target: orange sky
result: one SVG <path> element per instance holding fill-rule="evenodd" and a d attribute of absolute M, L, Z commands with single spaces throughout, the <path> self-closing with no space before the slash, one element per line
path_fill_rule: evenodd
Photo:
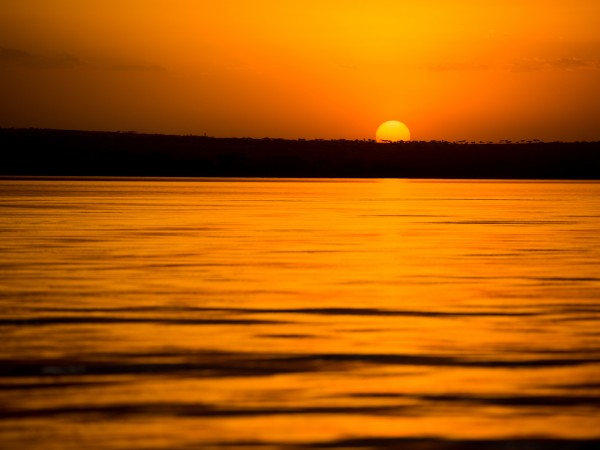
<path fill-rule="evenodd" d="M 600 140 L 600 2 L 595 0 L 453 0 L 305 0 L 301 1 L 247 0 L 22 0 L 0 2 L 0 126 L 114 130 L 241 137 L 372 138 L 378 125 L 389 119 L 401 120 L 410 127 L 413 139 L 481 140 L 520 139 L 565 140 Z"/>

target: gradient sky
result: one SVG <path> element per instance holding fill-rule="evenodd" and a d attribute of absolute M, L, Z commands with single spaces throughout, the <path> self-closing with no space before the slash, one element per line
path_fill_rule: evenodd
<path fill-rule="evenodd" d="M 0 2 L 0 126 L 108 130 L 208 135 L 222 137 L 373 138 L 378 125 L 386 120 L 397 119 L 409 125 L 413 139 L 479 140 L 522 139 L 563 140 L 600 140 L 600 1 L 594 0 L 405 0 L 305 0 L 301 1 L 247 0 L 7 0 Z"/>

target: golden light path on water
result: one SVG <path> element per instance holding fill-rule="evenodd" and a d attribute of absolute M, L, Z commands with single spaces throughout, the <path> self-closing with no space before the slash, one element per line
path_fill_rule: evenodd
<path fill-rule="evenodd" d="M 218 180 L 110 181 L 35 180 L 0 181 L 1 308 L 0 389 L 2 393 L 0 435 L 8 449 L 107 449 L 238 448 L 252 444 L 258 448 L 439 448 L 456 440 L 464 448 L 513 448 L 526 438 L 528 448 L 594 448 L 600 438 L 600 305 L 600 234 L 600 183 L 588 182 L 535 182 L 399 180 Z"/>

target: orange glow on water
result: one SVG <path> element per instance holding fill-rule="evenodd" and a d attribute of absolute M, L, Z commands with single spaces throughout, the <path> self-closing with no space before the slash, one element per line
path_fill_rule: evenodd
<path fill-rule="evenodd" d="M 598 275 L 600 239 L 597 233 L 600 183 L 361 180 L 86 181 L 44 181 L 0 181 L 0 219 L 4 282 L 2 324 L 5 339 L 0 351 L 3 406 L 0 434 L 10 449 L 47 448 L 48 439 L 68 450 L 94 445 L 104 448 L 175 448 L 260 442 L 266 447 L 333 442 L 351 438 L 511 439 L 532 436 L 572 439 L 598 438 Z"/>

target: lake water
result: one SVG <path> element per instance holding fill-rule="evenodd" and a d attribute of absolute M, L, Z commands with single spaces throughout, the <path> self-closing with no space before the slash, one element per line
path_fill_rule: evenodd
<path fill-rule="evenodd" d="M 600 183 L 402 180 L 105 180 L 0 180 L 0 447 L 8 449 L 303 449 L 310 448 L 495 449 L 600 448 Z"/>

